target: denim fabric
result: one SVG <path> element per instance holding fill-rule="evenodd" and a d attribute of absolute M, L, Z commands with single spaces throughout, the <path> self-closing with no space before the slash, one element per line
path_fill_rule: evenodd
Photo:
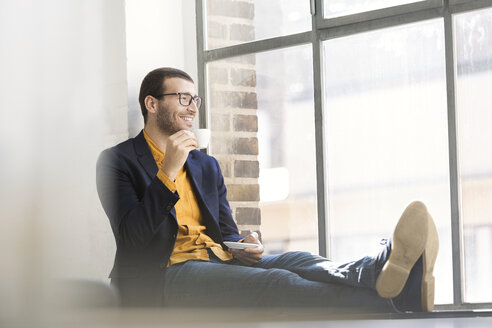
<path fill-rule="evenodd" d="M 325 258 L 305 252 L 289 252 L 279 255 L 267 255 L 254 266 L 241 265 L 237 260 L 223 262 L 211 255 L 211 261 L 190 261 L 172 266 L 166 270 L 164 296 L 164 306 L 259 307 L 324 307 L 338 312 L 344 310 L 348 311 L 395 312 L 390 301 L 379 297 L 374 288 L 378 272 L 382 266 L 380 262 L 386 259 L 381 253 L 376 257 L 365 257 L 356 261 L 340 264 L 330 261 Z"/>

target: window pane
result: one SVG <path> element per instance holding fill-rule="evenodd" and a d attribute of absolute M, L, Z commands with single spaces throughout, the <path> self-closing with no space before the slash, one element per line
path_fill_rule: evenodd
<path fill-rule="evenodd" d="M 379 239 L 389 237 L 404 208 L 413 200 L 421 200 L 426 204 L 438 227 L 441 247 L 436 266 L 436 303 L 452 303 L 452 263 L 451 259 L 449 175 L 443 21 L 439 19 L 324 41 L 325 93 L 325 115 L 327 166 L 328 216 L 332 258 L 336 260 L 345 260 L 379 252 Z"/>
<path fill-rule="evenodd" d="M 244 135 L 244 132 L 226 131 L 218 125 L 217 115 L 235 115 L 239 109 L 228 105 L 234 97 L 231 91 L 236 94 L 247 91 L 256 94 L 257 110 L 251 109 L 251 114 L 258 116 L 258 137 L 259 153 L 258 157 L 260 169 L 259 183 L 260 187 L 261 231 L 266 253 L 275 253 L 293 250 L 304 250 L 318 253 L 316 185 L 316 172 L 312 60 L 312 45 L 300 46 L 213 62 L 208 65 L 210 94 L 210 107 L 212 132 L 216 136 L 222 136 L 227 133 L 236 136 Z M 243 70 L 248 67 L 249 73 L 240 78 L 237 70 Z M 214 156 L 219 157 L 212 144 L 211 151 Z M 253 81 L 248 88 L 242 81 Z M 232 181 L 238 178 L 233 178 L 225 182 Z"/>
<path fill-rule="evenodd" d="M 464 232 L 465 272 L 465 302 L 492 302 L 492 285 L 490 281 L 490 275 L 492 271 L 492 263 L 489 256 L 492 251 L 492 92 L 492 9 L 457 15 L 454 19 L 456 43 L 457 75 L 457 104 L 459 161 L 461 185 L 461 209 Z"/>
<path fill-rule="evenodd" d="M 354 14 L 373 10 L 396 6 L 411 3 L 425 1 L 423 0 L 354 0 L 350 1 L 344 0 L 324 0 L 324 14 L 325 18 L 331 18 Z"/>
<path fill-rule="evenodd" d="M 288 0 L 241 0 L 237 1 L 219 0 L 206 0 L 206 36 L 207 44 L 206 48 L 211 49 L 239 44 L 251 41 L 281 36 L 303 32 L 311 30 L 310 1 Z"/>

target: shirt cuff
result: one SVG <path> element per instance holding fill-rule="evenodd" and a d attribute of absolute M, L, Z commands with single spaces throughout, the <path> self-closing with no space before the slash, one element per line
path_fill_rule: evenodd
<path fill-rule="evenodd" d="M 159 169 L 157 173 L 157 176 L 162 183 L 172 192 L 174 193 L 177 190 L 175 182 L 170 179 L 163 171 Z"/>

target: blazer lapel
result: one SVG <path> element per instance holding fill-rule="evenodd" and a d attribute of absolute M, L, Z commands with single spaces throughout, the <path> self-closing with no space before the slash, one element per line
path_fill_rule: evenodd
<path fill-rule="evenodd" d="M 194 185 L 198 200 L 204 205 L 204 208 L 207 212 L 208 216 L 213 217 L 210 210 L 206 199 L 203 194 L 202 187 L 202 179 L 203 179 L 201 167 L 200 165 L 194 157 L 192 153 L 199 150 L 195 150 L 189 153 L 185 166 L 189 174 Z"/>
<path fill-rule="evenodd" d="M 156 164 L 152 154 L 143 134 L 143 130 L 135 137 L 134 141 L 135 149 L 139 162 L 144 168 L 150 177 L 154 177 L 157 173 L 158 169 L 157 164 Z"/>
<path fill-rule="evenodd" d="M 156 175 L 159 169 L 152 154 L 143 134 L 143 129 L 134 139 L 134 143 L 135 149 L 139 163 L 143 166 L 150 178 L 154 178 Z M 174 207 L 170 212 L 171 215 L 177 223 L 176 215 Z"/>

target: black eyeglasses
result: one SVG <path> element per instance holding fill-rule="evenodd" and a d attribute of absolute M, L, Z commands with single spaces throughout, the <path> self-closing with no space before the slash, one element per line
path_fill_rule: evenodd
<path fill-rule="evenodd" d="M 202 101 L 201 97 L 197 96 L 192 96 L 191 94 L 187 93 L 170 93 L 166 94 L 162 94 L 154 97 L 156 98 L 160 98 L 164 96 L 173 95 L 178 95 L 179 103 L 183 106 L 187 106 L 191 105 L 192 101 L 194 103 L 197 109 L 199 109 Z"/>

